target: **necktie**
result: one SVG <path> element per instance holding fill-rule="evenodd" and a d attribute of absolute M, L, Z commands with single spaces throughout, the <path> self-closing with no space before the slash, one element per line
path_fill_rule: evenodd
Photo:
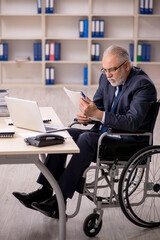
<path fill-rule="evenodd" d="M 118 89 L 117 95 L 115 96 L 110 112 L 113 113 L 114 113 L 117 102 L 120 95 L 122 89 L 122 85 L 121 85 L 117 87 Z M 100 134 L 101 134 L 107 131 L 109 129 L 106 127 L 102 126 L 102 128 L 100 130 Z"/>

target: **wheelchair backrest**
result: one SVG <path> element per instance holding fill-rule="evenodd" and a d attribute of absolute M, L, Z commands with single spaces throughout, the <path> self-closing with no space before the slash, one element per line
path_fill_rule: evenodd
<path fill-rule="evenodd" d="M 149 115 L 151 116 L 151 120 L 149 128 L 149 132 L 153 133 L 154 128 L 156 121 L 159 111 L 160 105 L 160 98 L 159 100 L 153 103 L 149 111 Z"/>

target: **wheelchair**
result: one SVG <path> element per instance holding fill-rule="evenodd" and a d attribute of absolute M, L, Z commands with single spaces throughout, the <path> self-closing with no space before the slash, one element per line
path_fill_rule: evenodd
<path fill-rule="evenodd" d="M 102 220 L 104 211 L 103 208 L 120 207 L 127 218 L 133 223 L 140 227 L 151 228 L 160 226 L 160 145 L 153 146 L 153 132 L 160 105 L 160 99 L 157 102 L 153 103 L 150 110 L 151 124 L 148 132 L 140 131 L 135 133 L 116 131 L 113 129 L 109 129 L 108 132 L 102 134 L 99 139 L 97 151 L 97 156 L 96 163 L 91 164 L 83 173 L 82 182 L 75 211 L 72 215 L 68 215 L 68 219 L 74 217 L 79 213 L 82 197 L 85 196 L 95 204 L 95 207 L 93 211 L 84 221 L 83 228 L 84 233 L 89 237 L 95 237 L 100 231 L 102 227 Z M 103 138 L 108 135 L 115 135 L 148 136 L 148 143 L 139 143 L 133 142 L 107 144 L 107 147 L 103 142 Z M 75 121 L 69 126 L 71 127 L 79 122 Z"/>

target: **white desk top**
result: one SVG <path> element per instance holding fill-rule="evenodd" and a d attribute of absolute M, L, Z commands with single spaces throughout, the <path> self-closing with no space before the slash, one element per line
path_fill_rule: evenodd
<path fill-rule="evenodd" d="M 33 133 L 33 131 L 18 128 L 14 128 L 15 134 L 13 138 L 0 138 L 0 155 L 9 155 L 30 154 L 34 154 L 55 153 L 78 153 L 79 149 L 72 139 L 73 138 L 67 138 L 63 144 L 51 146 L 43 147 L 37 147 L 26 145 L 25 141 L 24 143 L 24 138 L 19 134 L 26 133 Z M 44 107 L 46 108 L 40 108 L 42 115 L 43 118 L 52 119 L 52 124 L 62 126 L 62 124 L 58 117 L 54 111 L 53 108 L 49 107 Z M 7 124 L 4 117 L 0 117 L 0 128 L 11 128 Z M 42 133 L 40 133 L 38 131 L 37 135 Z"/>

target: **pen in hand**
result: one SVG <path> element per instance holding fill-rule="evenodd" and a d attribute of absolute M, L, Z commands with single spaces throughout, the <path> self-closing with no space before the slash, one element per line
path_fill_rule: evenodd
<path fill-rule="evenodd" d="M 85 99 L 86 96 L 85 95 L 81 90 L 81 94 L 84 99 Z"/>
<path fill-rule="evenodd" d="M 86 96 L 83 92 L 82 90 L 81 93 L 81 94 L 85 102 L 89 104 L 89 103 L 86 98 Z"/>

